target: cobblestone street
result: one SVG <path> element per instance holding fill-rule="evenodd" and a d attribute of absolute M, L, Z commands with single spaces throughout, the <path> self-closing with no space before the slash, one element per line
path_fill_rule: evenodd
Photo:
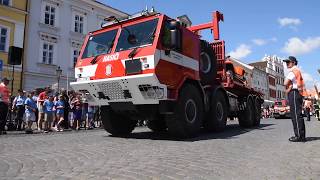
<path fill-rule="evenodd" d="M 166 135 L 152 133 L 146 128 L 136 128 L 133 135 L 127 138 L 110 137 L 104 130 L 81 131 L 77 132 L 73 131 L 68 132 L 30 135 L 9 133 L 0 137 L 0 179 L 96 179 L 220 179 L 320 179 L 320 122 L 314 119 L 310 122 L 306 122 L 308 142 L 304 143 L 292 143 L 287 140 L 293 133 L 290 119 L 282 120 L 267 119 L 262 121 L 260 129 L 241 129 L 238 125 L 231 122 L 225 132 L 212 134 L 203 133 L 200 137 L 183 141 L 172 140 Z"/>

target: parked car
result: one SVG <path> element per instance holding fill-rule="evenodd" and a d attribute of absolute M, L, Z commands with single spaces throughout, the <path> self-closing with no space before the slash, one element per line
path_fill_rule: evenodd
<path fill-rule="evenodd" d="M 290 108 L 287 100 L 277 100 L 274 105 L 274 111 L 273 115 L 275 119 L 284 118 L 288 118 L 292 117 L 290 115 Z"/>

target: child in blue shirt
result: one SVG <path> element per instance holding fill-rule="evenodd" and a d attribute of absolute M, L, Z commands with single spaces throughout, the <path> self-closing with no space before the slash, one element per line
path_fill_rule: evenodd
<path fill-rule="evenodd" d="M 55 116 L 54 109 L 54 104 L 53 99 L 54 99 L 52 95 L 49 95 L 49 98 L 46 100 L 45 101 L 43 105 L 43 109 L 45 114 L 44 115 L 45 127 L 45 131 L 43 132 L 47 133 L 50 129 L 51 130 L 53 120 Z"/>
<path fill-rule="evenodd" d="M 60 94 L 59 99 L 60 100 L 56 101 L 55 106 L 57 119 L 56 128 L 57 131 L 63 131 L 63 130 L 60 125 L 61 125 L 61 124 L 64 120 L 64 111 L 65 105 L 63 99 L 64 101 L 64 97 L 61 95 Z"/>
<path fill-rule="evenodd" d="M 27 124 L 26 133 L 30 133 L 34 132 L 32 130 L 32 126 L 33 122 L 37 121 L 36 120 L 35 115 L 36 109 L 37 111 L 37 106 L 35 102 L 34 102 L 32 98 L 33 94 L 34 93 L 29 93 L 31 94 L 28 94 L 27 98 L 24 103 L 25 105 L 25 120 Z"/>

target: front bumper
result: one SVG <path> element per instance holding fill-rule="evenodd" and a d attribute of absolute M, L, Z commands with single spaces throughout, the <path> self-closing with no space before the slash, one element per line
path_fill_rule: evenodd
<path fill-rule="evenodd" d="M 274 112 L 273 116 L 274 114 L 274 117 L 285 117 L 290 118 L 291 117 L 290 112 Z"/>
<path fill-rule="evenodd" d="M 71 87 L 76 91 L 81 92 L 86 95 L 86 98 L 89 104 L 96 105 L 108 105 L 113 102 L 130 102 L 135 105 L 148 104 L 159 104 L 160 100 L 167 100 L 167 89 L 166 85 L 160 84 L 155 74 L 140 74 L 138 75 L 126 76 L 106 79 L 94 80 L 81 81 L 75 82 L 70 83 Z"/>

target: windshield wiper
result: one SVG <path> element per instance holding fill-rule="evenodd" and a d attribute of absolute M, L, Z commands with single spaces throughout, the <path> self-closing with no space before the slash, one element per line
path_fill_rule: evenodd
<path fill-rule="evenodd" d="M 137 51 L 139 47 L 135 47 L 129 54 L 128 57 L 133 59 L 133 58 L 137 53 Z"/>
<path fill-rule="evenodd" d="M 96 64 L 97 62 L 97 58 L 101 55 L 98 55 L 96 56 L 92 59 L 90 63 L 92 64 Z"/>

